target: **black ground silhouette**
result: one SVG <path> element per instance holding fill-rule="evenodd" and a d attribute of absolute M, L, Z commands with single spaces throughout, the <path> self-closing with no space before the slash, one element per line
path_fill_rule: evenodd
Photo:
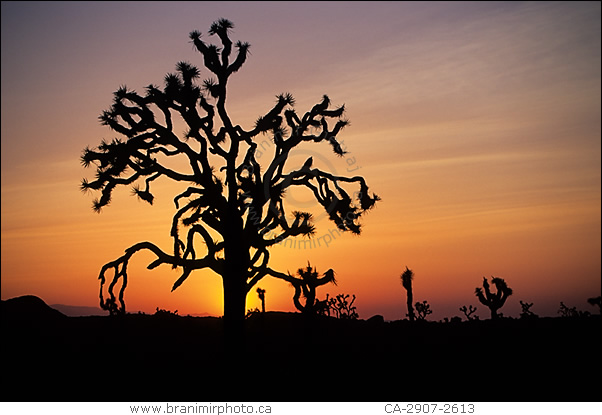
<path fill-rule="evenodd" d="M 256 313 L 246 320 L 245 344 L 236 361 L 228 360 L 223 341 L 222 319 L 213 317 L 189 317 L 163 313 L 159 315 L 128 314 L 123 316 L 67 317 L 45 305 L 41 299 L 32 297 L 2 301 L 2 397 L 11 401 L 405 401 L 601 401 L 600 316 L 572 318 L 506 319 L 444 323 L 399 321 L 387 323 L 377 317 L 367 320 L 341 320 L 330 317 L 278 312 Z"/>

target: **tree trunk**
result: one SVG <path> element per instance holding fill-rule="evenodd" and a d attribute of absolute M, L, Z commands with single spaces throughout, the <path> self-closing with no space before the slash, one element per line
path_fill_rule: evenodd
<path fill-rule="evenodd" d="M 225 339 L 228 346 L 235 346 L 235 343 L 244 341 L 244 324 L 246 309 L 246 282 L 243 274 L 237 275 L 223 275 L 223 282 L 224 306 L 224 321 Z"/>
<path fill-rule="evenodd" d="M 246 311 L 247 279 L 250 260 L 248 247 L 245 246 L 242 229 L 243 225 L 242 220 L 236 209 L 236 206 L 228 205 L 229 214 L 226 219 L 226 233 L 224 237 L 224 272 L 222 276 L 224 301 L 224 324 L 226 347 L 235 347 L 238 342 L 241 346 L 244 339 L 244 323 Z M 236 180 L 233 176 L 228 180 Z"/>
<path fill-rule="evenodd" d="M 415 317 L 413 305 L 413 294 L 411 288 L 407 290 L 407 300 L 408 316 L 410 320 L 410 321 L 414 321 Z"/>
<path fill-rule="evenodd" d="M 235 262 L 231 260 L 230 265 L 223 267 L 227 269 L 222 278 L 224 305 L 223 328 L 223 347 L 221 352 L 223 357 L 223 364 L 221 376 L 228 381 L 227 387 L 231 390 L 242 390 L 244 387 L 244 377 L 238 376 L 245 364 L 245 343 L 245 329 L 246 295 L 247 295 L 245 274 L 240 269 Z"/>
<path fill-rule="evenodd" d="M 316 295 L 315 288 L 311 287 L 309 287 L 305 294 L 306 299 L 305 304 L 305 311 L 309 314 L 311 315 L 316 314 L 315 303 L 315 299 Z"/>

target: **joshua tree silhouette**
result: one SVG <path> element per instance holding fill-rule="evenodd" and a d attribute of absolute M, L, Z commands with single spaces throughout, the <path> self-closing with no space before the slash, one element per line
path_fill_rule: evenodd
<path fill-rule="evenodd" d="M 356 320 L 359 316 L 356 310 L 356 307 L 352 304 L 356 301 L 356 296 L 352 295 L 351 301 L 349 301 L 350 294 L 340 294 L 331 299 L 329 305 L 332 310 L 337 318 L 341 319 L 345 319 Z"/>
<path fill-rule="evenodd" d="M 588 317 L 592 314 L 588 311 L 583 311 L 579 310 L 578 311 L 576 307 L 570 307 L 570 308 L 563 303 L 564 302 L 560 302 L 560 307 L 558 311 L 562 318 L 563 317 L 577 318 L 580 317 Z"/>
<path fill-rule="evenodd" d="M 412 283 L 414 276 L 413 271 L 406 266 L 406 270 L 400 276 L 402 284 L 407 293 L 407 305 L 408 311 L 407 315 L 411 321 L 415 321 L 415 315 L 413 305 L 413 300 Z"/>
<path fill-rule="evenodd" d="M 558 312 L 561 316 L 562 317 L 570 317 L 572 318 L 579 317 L 579 313 L 575 307 L 570 308 L 566 306 L 563 302 L 560 302 L 560 307 L 558 311 Z"/>
<path fill-rule="evenodd" d="M 530 309 L 533 305 L 533 303 L 528 303 L 521 300 L 519 302 L 521 306 L 522 310 L 520 317 L 524 319 L 533 318 L 538 318 L 538 315 L 531 311 Z"/>
<path fill-rule="evenodd" d="M 476 288 L 475 293 L 481 303 L 489 308 L 491 312 L 491 318 L 495 319 L 499 318 L 497 311 L 503 306 L 507 299 L 513 292 L 511 288 L 507 286 L 506 282 L 502 278 L 496 277 L 492 277 L 492 284 L 494 284 L 496 288 L 496 293 L 492 293 L 486 277 L 483 277 L 483 289 L 479 287 Z"/>
<path fill-rule="evenodd" d="M 288 275 L 283 278 L 291 284 L 295 290 L 293 298 L 293 302 L 296 308 L 303 313 L 311 315 L 324 313 L 324 303 L 316 298 L 316 288 L 329 283 L 336 285 L 335 272 L 331 269 L 327 270 L 321 278 L 316 268 L 312 268 L 309 261 L 307 267 L 298 269 L 297 274 L 298 278 Z M 305 299 L 305 304 L 301 303 L 300 298 L 302 295 Z"/>
<path fill-rule="evenodd" d="M 416 302 L 415 307 L 416 311 L 418 314 L 418 320 L 426 320 L 426 316 L 432 313 L 432 311 L 430 308 L 430 306 L 426 300 L 425 299 L 422 303 L 418 302 Z"/>
<path fill-rule="evenodd" d="M 203 42 L 200 31 L 191 31 L 189 38 L 202 56 L 204 65 L 213 75 L 197 85 L 202 71 L 188 62 L 177 62 L 176 71 L 165 76 L 165 87 L 148 85 L 143 95 L 122 86 L 114 94 L 113 105 L 99 116 L 100 122 L 126 138 L 103 142 L 96 148 L 86 148 L 81 157 L 82 166 L 97 168 L 94 181 L 82 180 L 81 190 L 100 192 L 100 197 L 93 202 L 93 209 L 98 212 L 110 203 L 113 190 L 119 186 L 132 186 L 132 194 L 152 205 L 155 197 L 150 188 L 158 178 L 167 178 L 183 186 L 174 198 L 175 210 L 171 223 L 172 252 L 165 252 L 151 242 L 140 242 L 126 249 L 124 255 L 104 265 L 100 272 L 100 306 L 114 314 L 125 313 L 124 291 L 128 281 L 127 266 L 132 255 L 141 250 L 150 250 L 156 257 L 149 269 L 165 264 L 182 271 L 171 290 L 177 289 L 195 270 L 210 269 L 222 277 L 224 298 L 224 322 L 242 332 L 247 294 L 263 277 L 270 276 L 287 280 L 287 275 L 269 267 L 269 249 L 287 238 L 300 235 L 310 237 L 315 233 L 311 212 L 287 211 L 285 193 L 295 187 L 307 188 L 340 230 L 360 234 L 360 219 L 380 198 L 370 193 L 363 176 L 346 177 L 333 174 L 312 166 L 312 160 L 296 168 L 285 168 L 287 160 L 295 148 L 302 143 L 328 144 L 338 157 L 346 154 L 336 137 L 349 122 L 343 118 L 345 106 L 331 108 L 328 95 L 300 117 L 293 108 L 295 101 L 290 93 L 279 94 L 272 109 L 258 118 L 253 127 L 246 130 L 232 121 L 226 108 L 227 82 L 246 62 L 250 45 L 239 41 L 234 45 L 229 36 L 234 23 L 221 18 L 212 24 L 207 34 L 219 37 L 222 47 Z M 273 139 L 274 157 L 261 167 L 258 160 L 258 137 L 267 134 Z M 108 285 L 108 299 L 103 291 L 110 268 L 115 272 Z M 182 121 L 188 127 L 183 136 L 178 136 Z M 238 51 L 232 60 L 233 45 Z M 121 279 L 121 286 L 116 297 L 115 292 Z"/>
<path fill-rule="evenodd" d="M 465 316 L 468 321 L 473 320 L 479 318 L 476 316 L 472 316 L 472 314 L 474 314 L 476 312 L 477 308 L 471 305 L 470 304 L 468 308 L 464 305 L 463 307 L 459 308 L 460 311 L 464 313 Z"/>
<path fill-rule="evenodd" d="M 257 291 L 259 299 L 261 300 L 262 308 L 262 313 L 265 313 L 265 296 L 266 290 L 258 287 L 256 291 Z"/>

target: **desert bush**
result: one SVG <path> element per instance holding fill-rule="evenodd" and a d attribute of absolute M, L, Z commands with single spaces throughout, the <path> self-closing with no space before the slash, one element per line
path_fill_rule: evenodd
<path fill-rule="evenodd" d="M 351 301 L 348 301 L 349 297 L 349 294 L 340 294 L 335 297 L 329 300 L 329 306 L 335 316 L 340 319 L 358 319 L 359 316 L 356 310 L 356 308 L 353 304 L 357 296 L 353 295 Z"/>
<path fill-rule="evenodd" d="M 527 303 L 520 300 L 520 304 L 522 308 L 522 311 L 520 315 L 520 318 L 524 319 L 531 318 L 538 318 L 539 316 L 531 311 L 530 309 L 533 305 L 533 303 Z"/>
<path fill-rule="evenodd" d="M 465 316 L 468 321 L 478 319 L 478 316 L 471 316 L 476 312 L 477 308 L 470 305 L 469 305 L 468 309 L 465 305 L 459 309 L 460 311 L 464 313 Z"/>
<path fill-rule="evenodd" d="M 426 300 L 425 299 L 422 303 L 418 302 L 415 305 L 415 309 L 417 313 L 417 316 L 418 320 L 426 320 L 426 316 L 432 313 L 430 306 Z"/>

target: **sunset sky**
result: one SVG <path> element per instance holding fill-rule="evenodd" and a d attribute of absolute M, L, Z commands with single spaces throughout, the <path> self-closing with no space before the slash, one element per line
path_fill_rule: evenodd
<path fill-rule="evenodd" d="M 482 320 L 490 315 L 473 293 L 484 277 L 503 277 L 514 292 L 501 312 L 515 318 L 521 313 L 520 300 L 534 303 L 531 311 L 542 316 L 556 316 L 561 301 L 580 310 L 597 311 L 585 301 L 601 293 L 601 47 L 600 2 L 1 2 L 1 294 L 2 300 L 31 293 L 51 304 L 98 306 L 99 269 L 137 241 L 151 241 L 169 252 L 173 197 L 186 186 L 165 181 L 156 186 L 153 207 L 132 197 L 129 188 L 118 188 L 110 205 L 99 215 L 90 208 L 95 195 L 80 192 L 80 179 L 95 175 L 79 163 L 83 148 L 120 136 L 98 122 L 98 116 L 111 105 L 113 92 L 123 84 L 141 93 L 147 84 L 162 85 L 164 74 L 174 71 L 176 62 L 187 61 L 200 67 L 202 80 L 210 75 L 188 37 L 189 31 L 200 30 L 204 40 L 219 44 L 219 39 L 206 35 L 212 22 L 223 17 L 235 23 L 231 38 L 252 44 L 246 65 L 230 79 L 227 108 L 233 121 L 247 129 L 274 105 L 276 94 L 291 92 L 302 115 L 327 94 L 335 105 L 345 104 L 351 124 L 339 136 L 349 154 L 337 159 L 327 144 L 317 144 L 298 152 L 299 164 L 310 156 L 334 173 L 362 176 L 382 200 L 363 220 L 362 236 L 336 233 L 334 224 L 324 216 L 316 218 L 317 238 L 333 237 L 329 245 L 308 249 L 278 247 L 272 251 L 272 268 L 293 272 L 311 262 L 320 272 L 335 269 L 339 286 L 322 286 L 317 295 L 355 294 L 360 319 L 381 313 L 388 321 L 406 317 L 405 292 L 398 278 L 407 265 L 414 271 L 414 300 L 430 302 L 433 320 L 462 315 L 459 306 L 475 305 Z M 156 307 L 188 314 L 222 315 L 222 289 L 220 277 L 210 271 L 197 271 L 177 291 L 169 292 L 179 273 L 164 265 L 150 272 L 144 268 L 155 257 L 143 251 L 132 258 L 126 300 L 129 311 L 155 312 Z M 294 311 L 291 287 L 279 280 L 265 279 L 258 285 L 266 290 L 266 310 Z M 292 210 L 314 203 L 299 197 L 289 201 Z M 261 306 L 254 289 L 247 298 L 247 309 Z"/>

